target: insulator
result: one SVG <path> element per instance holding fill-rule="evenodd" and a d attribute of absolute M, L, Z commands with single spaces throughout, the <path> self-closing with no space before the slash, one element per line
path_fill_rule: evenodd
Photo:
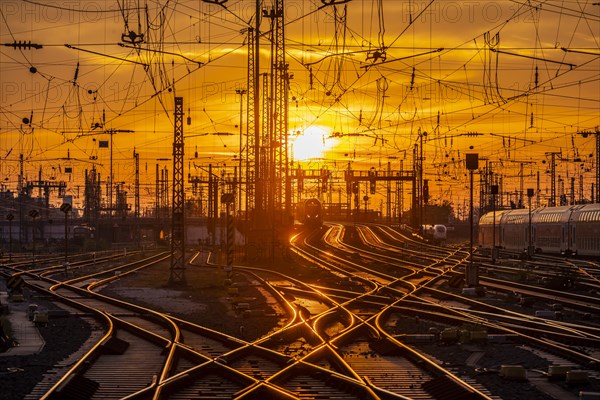
<path fill-rule="evenodd" d="M 534 114 L 535 113 L 531 112 L 530 117 L 530 127 L 533 127 L 534 123 Z"/>
<path fill-rule="evenodd" d="M 73 85 L 75 85 L 76 84 L 79 72 L 79 65 L 80 65 L 78 61 L 76 68 L 73 80 Z"/>
<path fill-rule="evenodd" d="M 5 46 L 9 47 L 13 47 L 13 49 L 31 49 L 31 48 L 35 49 L 39 49 L 43 48 L 43 45 L 38 44 L 34 43 L 31 43 L 31 41 L 15 41 L 12 43 L 5 43 Z"/>

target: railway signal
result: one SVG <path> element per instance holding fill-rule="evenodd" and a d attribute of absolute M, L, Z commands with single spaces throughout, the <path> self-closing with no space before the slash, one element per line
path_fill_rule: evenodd
<path fill-rule="evenodd" d="M 32 236 L 32 257 L 34 263 L 35 261 L 35 221 L 38 216 L 39 216 L 39 212 L 35 209 L 33 209 L 29 212 L 29 216 L 33 219 Z"/>
<path fill-rule="evenodd" d="M 231 267 L 233 263 L 234 247 L 235 238 L 234 234 L 235 234 L 233 222 L 233 217 L 231 214 L 231 207 L 235 199 L 235 195 L 232 193 L 224 193 L 221 197 L 221 202 L 226 204 L 227 233 L 227 253 L 226 264 L 228 268 L 227 274 L 228 274 L 227 278 L 230 279 L 232 271 Z"/>
<path fill-rule="evenodd" d="M 496 238 L 496 196 L 498 195 L 499 187 L 498 185 L 491 185 L 490 189 L 492 197 L 493 220 L 492 242 L 491 257 L 492 264 L 496 263 L 495 262 L 497 257 Z"/>
<path fill-rule="evenodd" d="M 64 225 L 64 238 L 65 242 L 64 263 L 65 273 L 66 275 L 68 264 L 68 213 L 72 210 L 72 206 L 70 202 L 67 201 L 70 199 L 65 198 L 64 200 L 65 202 L 60 206 L 60 210 L 65 214 Z"/>
<path fill-rule="evenodd" d="M 478 283 L 478 274 L 477 267 L 473 265 L 473 201 L 473 172 L 478 169 L 478 160 L 479 158 L 477 153 L 470 153 L 465 155 L 466 157 L 466 167 L 469 171 L 470 181 L 470 203 L 469 212 L 470 234 L 469 263 L 466 272 L 466 281 L 469 286 L 476 286 Z"/>
<path fill-rule="evenodd" d="M 233 264 L 234 246 L 234 236 L 233 215 L 227 215 L 227 265 L 230 266 Z"/>
<path fill-rule="evenodd" d="M 599 159 L 600 155 L 600 130 L 598 126 L 596 126 L 594 131 L 584 131 L 578 132 L 582 137 L 586 138 L 590 135 L 595 135 L 596 152 L 595 157 L 595 185 L 592 190 L 592 202 L 596 203 L 600 203 L 600 163 Z"/>
<path fill-rule="evenodd" d="M 321 172 L 321 189 L 322 193 L 326 193 L 327 191 L 328 181 L 329 175 L 329 171 L 325 169 L 322 169 Z"/>

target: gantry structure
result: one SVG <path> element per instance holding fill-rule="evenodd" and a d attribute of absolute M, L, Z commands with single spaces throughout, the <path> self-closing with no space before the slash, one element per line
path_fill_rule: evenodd
<path fill-rule="evenodd" d="M 174 122 L 173 161 L 173 180 L 171 226 L 171 246 L 170 277 L 169 282 L 172 284 L 185 284 L 185 212 L 184 207 L 185 203 L 184 180 L 184 147 L 183 124 L 183 97 L 175 97 Z"/>

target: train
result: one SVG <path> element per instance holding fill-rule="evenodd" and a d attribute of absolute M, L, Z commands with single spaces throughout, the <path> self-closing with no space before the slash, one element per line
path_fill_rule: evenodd
<path fill-rule="evenodd" d="M 304 227 L 311 230 L 318 229 L 322 226 L 323 222 L 323 208 L 322 204 L 320 200 L 316 198 L 309 198 L 297 204 L 296 211 L 297 219 L 302 223 Z"/>
<path fill-rule="evenodd" d="M 494 212 L 488 212 L 479 219 L 478 243 L 479 247 L 490 250 L 494 247 L 511 251 L 543 253 L 547 254 L 574 255 L 588 257 L 600 257 L 600 203 L 538 208 L 533 210 L 523 209 L 500 210 L 495 212 L 495 223 Z"/>
<path fill-rule="evenodd" d="M 95 229 L 92 227 L 85 225 L 78 225 L 73 227 L 73 233 L 72 235 L 74 239 L 84 241 L 82 240 L 93 239 L 95 235 Z"/>
<path fill-rule="evenodd" d="M 423 237 L 429 241 L 431 241 L 437 244 L 442 244 L 447 238 L 447 229 L 445 225 L 439 224 L 433 225 L 423 225 L 422 228 Z"/>

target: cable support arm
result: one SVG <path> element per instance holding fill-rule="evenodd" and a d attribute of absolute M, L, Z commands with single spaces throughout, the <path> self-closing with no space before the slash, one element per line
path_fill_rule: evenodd
<path fill-rule="evenodd" d="M 390 60 L 385 60 L 376 64 L 373 64 L 361 66 L 361 68 L 369 68 L 374 66 L 378 66 L 380 65 L 398 61 L 400 61 L 420 56 L 440 52 L 444 50 L 444 48 L 439 48 L 433 50 L 408 56 L 399 58 L 397 58 Z"/>
<path fill-rule="evenodd" d="M 86 49 L 84 49 L 74 46 L 67 44 L 63 45 L 70 49 L 72 49 L 93 54 L 118 60 L 122 61 L 136 64 L 144 66 L 146 69 L 150 66 L 148 64 L 124 58 L 113 56 L 106 54 Z"/>
<path fill-rule="evenodd" d="M 577 66 L 576 64 L 573 64 L 560 61 L 551 60 L 539 57 L 531 56 L 515 53 L 499 50 L 494 48 L 490 48 L 491 51 L 501 54 L 511 55 L 514 56 L 526 58 L 540 61 L 554 63 L 562 65 L 566 65 L 570 67 L 571 69 Z"/>
<path fill-rule="evenodd" d="M 130 49 L 150 51 L 156 53 L 171 55 L 175 56 L 180 57 L 188 61 L 197 64 L 199 68 L 200 67 L 206 63 L 203 62 L 194 60 L 181 54 L 176 53 L 162 50 L 151 49 L 147 49 L 136 46 L 132 46 L 121 43 L 117 44 L 121 47 Z"/>

